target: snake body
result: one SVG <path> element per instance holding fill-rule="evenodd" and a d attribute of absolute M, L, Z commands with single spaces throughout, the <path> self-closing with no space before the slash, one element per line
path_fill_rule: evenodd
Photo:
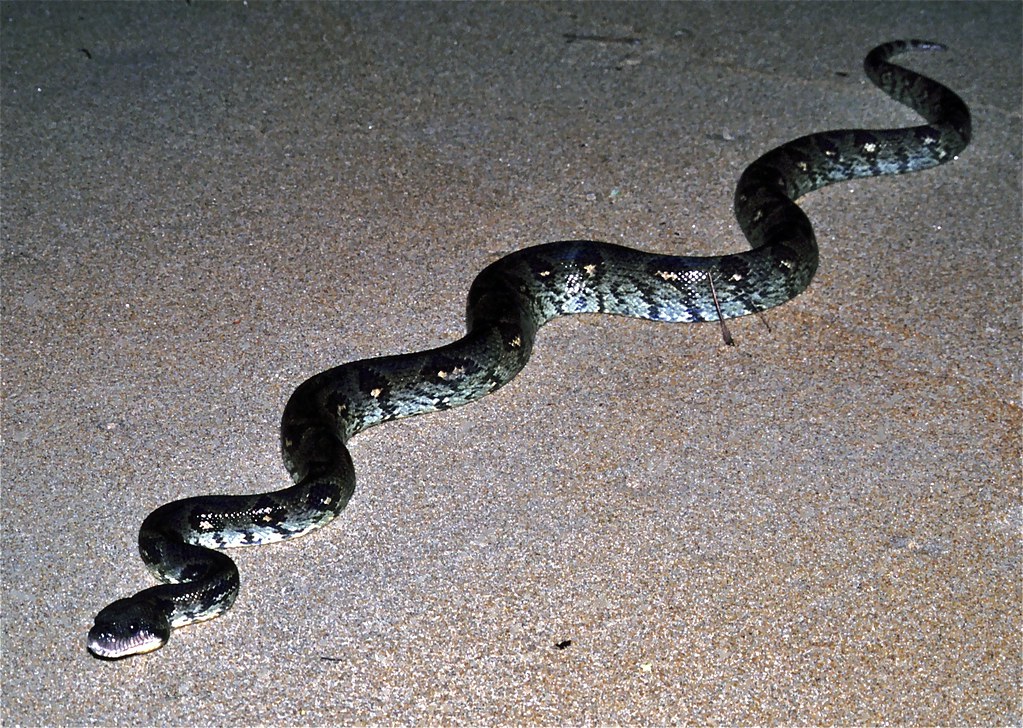
<path fill-rule="evenodd" d="M 355 489 L 355 471 L 346 443 L 355 434 L 388 420 L 456 407 L 474 401 L 508 383 L 527 363 L 538 329 L 552 318 L 575 313 L 608 313 L 669 322 L 715 321 L 763 311 L 792 299 L 808 286 L 818 265 L 818 250 L 811 224 L 794 200 L 826 185 L 848 179 L 919 171 L 951 160 L 970 142 L 969 108 L 953 91 L 929 78 L 889 62 L 889 57 L 907 50 L 941 50 L 941 44 L 907 39 L 873 48 L 864 61 L 865 74 L 888 95 L 918 112 L 929 123 L 909 128 L 874 130 L 834 130 L 806 135 L 771 150 L 752 163 L 740 176 L 735 195 L 735 214 L 752 250 L 710 258 L 654 254 L 596 241 L 560 241 L 521 249 L 487 266 L 472 283 L 467 299 L 467 333 L 459 340 L 431 350 L 356 361 L 317 374 L 298 386 L 283 411 L 281 428 L 282 456 L 295 485 L 275 492 L 254 495 L 198 496 L 160 506 L 145 519 L 139 533 L 139 549 L 145 565 L 162 583 L 110 604 L 97 614 L 87 647 L 95 656 L 112 659 L 151 651 L 165 644 L 174 628 L 219 616 L 231 607 L 239 591 L 239 570 L 222 549 L 268 543 L 301 536 L 332 521 L 347 504 Z"/>

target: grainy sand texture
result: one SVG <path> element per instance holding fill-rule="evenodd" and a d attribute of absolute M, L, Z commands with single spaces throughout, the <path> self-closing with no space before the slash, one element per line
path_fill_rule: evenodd
<path fill-rule="evenodd" d="M 0 3 L 2 182 L 2 721 L 4 725 L 597 724 L 816 724 L 1003 725 L 1023 722 L 1021 703 L 1021 3 L 325 4 L 319 3 Z M 759 154 L 789 139 L 826 128 L 907 126 L 919 118 L 868 83 L 860 64 L 872 46 L 899 36 L 941 40 L 950 51 L 899 58 L 957 90 L 973 110 L 974 140 L 957 161 L 919 174 L 839 183 L 802 199 L 821 246 L 821 269 L 807 293 L 766 315 L 731 322 L 737 346 L 725 347 L 716 325 L 669 325 L 596 316 L 559 320 L 541 331 L 529 366 L 511 385 L 471 407 L 376 427 L 351 441 L 359 487 L 347 511 L 326 530 L 289 543 L 235 552 L 244 583 L 236 606 L 223 618 L 177 631 L 160 652 L 111 664 L 89 656 L 84 638 L 98 609 L 153 583 L 136 553 L 137 526 L 156 505 L 188 495 L 274 490 L 288 482 L 278 454 L 278 418 L 291 391 L 308 376 L 347 360 L 432 347 L 461 335 L 465 294 L 475 273 L 504 253 L 544 241 L 587 238 L 697 256 L 745 249 L 731 205 L 737 176 Z"/>

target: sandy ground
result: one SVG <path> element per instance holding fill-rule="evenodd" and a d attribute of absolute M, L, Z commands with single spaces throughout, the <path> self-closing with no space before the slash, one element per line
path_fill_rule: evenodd
<path fill-rule="evenodd" d="M 1020 295 L 1021 4 L 997 4 L 345 5 L 177 2 L 160 4 L 2 4 L 3 282 L 3 724 L 480 724 L 785 723 L 1020 724 L 1021 710 Z M 531 365 L 505 390 L 469 408 L 382 426 L 352 440 L 360 488 L 338 523 L 304 540 L 237 553 L 244 591 L 228 616 L 176 632 L 165 649 L 141 658 L 105 664 L 85 652 L 85 636 L 99 607 L 152 583 L 136 553 L 136 528 L 154 506 L 188 494 L 273 490 L 287 480 L 277 454 L 278 418 L 290 391 L 307 376 L 342 361 L 433 346 L 460 335 L 465 293 L 475 273 L 504 252 L 553 239 L 594 238 L 656 250 L 706 254 L 745 248 L 730 209 L 735 182 L 745 165 L 771 147 L 812 130 L 918 123 L 864 79 L 860 62 L 872 45 L 897 36 L 945 41 L 951 52 L 903 58 L 961 93 L 973 110 L 975 140 L 956 162 L 918 175 L 841 183 L 803 199 L 822 247 L 822 268 L 808 293 L 765 316 L 732 322 L 737 347 L 724 347 L 717 326 L 671 326 L 599 316 L 558 321 L 541 332 Z"/>

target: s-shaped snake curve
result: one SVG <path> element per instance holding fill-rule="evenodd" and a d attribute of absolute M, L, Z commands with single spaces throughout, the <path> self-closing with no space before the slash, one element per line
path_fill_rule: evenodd
<path fill-rule="evenodd" d="M 715 257 L 659 255 L 596 241 L 557 241 L 515 251 L 486 267 L 472 283 L 467 300 L 467 332 L 463 338 L 431 350 L 350 362 L 315 375 L 297 387 L 284 410 L 281 427 L 282 454 L 295 485 L 278 491 L 252 495 L 206 495 L 175 501 L 157 508 L 142 522 L 138 544 L 145 565 L 162 583 L 112 603 L 100 611 L 88 636 L 88 648 L 97 658 L 116 659 L 161 648 L 174 629 L 223 614 L 233 605 L 240 586 L 238 567 L 221 549 L 293 539 L 330 522 L 344 509 L 355 489 L 355 471 L 346 443 L 354 435 L 385 421 L 455 407 L 477 400 L 507 383 L 527 364 L 538 328 L 555 317 L 579 313 L 608 313 L 669 322 L 717 321 L 763 311 L 792 299 L 808 286 L 818 265 L 818 250 L 811 224 L 794 200 L 827 185 L 849 179 L 918 171 L 950 161 L 970 143 L 971 119 L 967 105 L 951 90 L 929 78 L 889 62 L 890 57 L 908 50 L 943 50 L 942 45 L 917 39 L 888 42 L 870 51 L 864 62 L 865 74 L 885 93 L 919 113 L 928 124 L 900 129 L 823 131 L 792 140 L 762 155 L 741 174 L 735 194 L 735 214 L 752 250 Z"/>

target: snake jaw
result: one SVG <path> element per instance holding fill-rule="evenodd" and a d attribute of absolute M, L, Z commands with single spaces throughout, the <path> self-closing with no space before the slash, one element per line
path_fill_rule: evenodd
<path fill-rule="evenodd" d="M 153 651 L 163 646 L 169 639 L 171 626 L 165 614 L 154 605 L 133 597 L 115 601 L 99 612 L 89 633 L 87 645 L 89 651 L 97 657 L 112 660 Z"/>

